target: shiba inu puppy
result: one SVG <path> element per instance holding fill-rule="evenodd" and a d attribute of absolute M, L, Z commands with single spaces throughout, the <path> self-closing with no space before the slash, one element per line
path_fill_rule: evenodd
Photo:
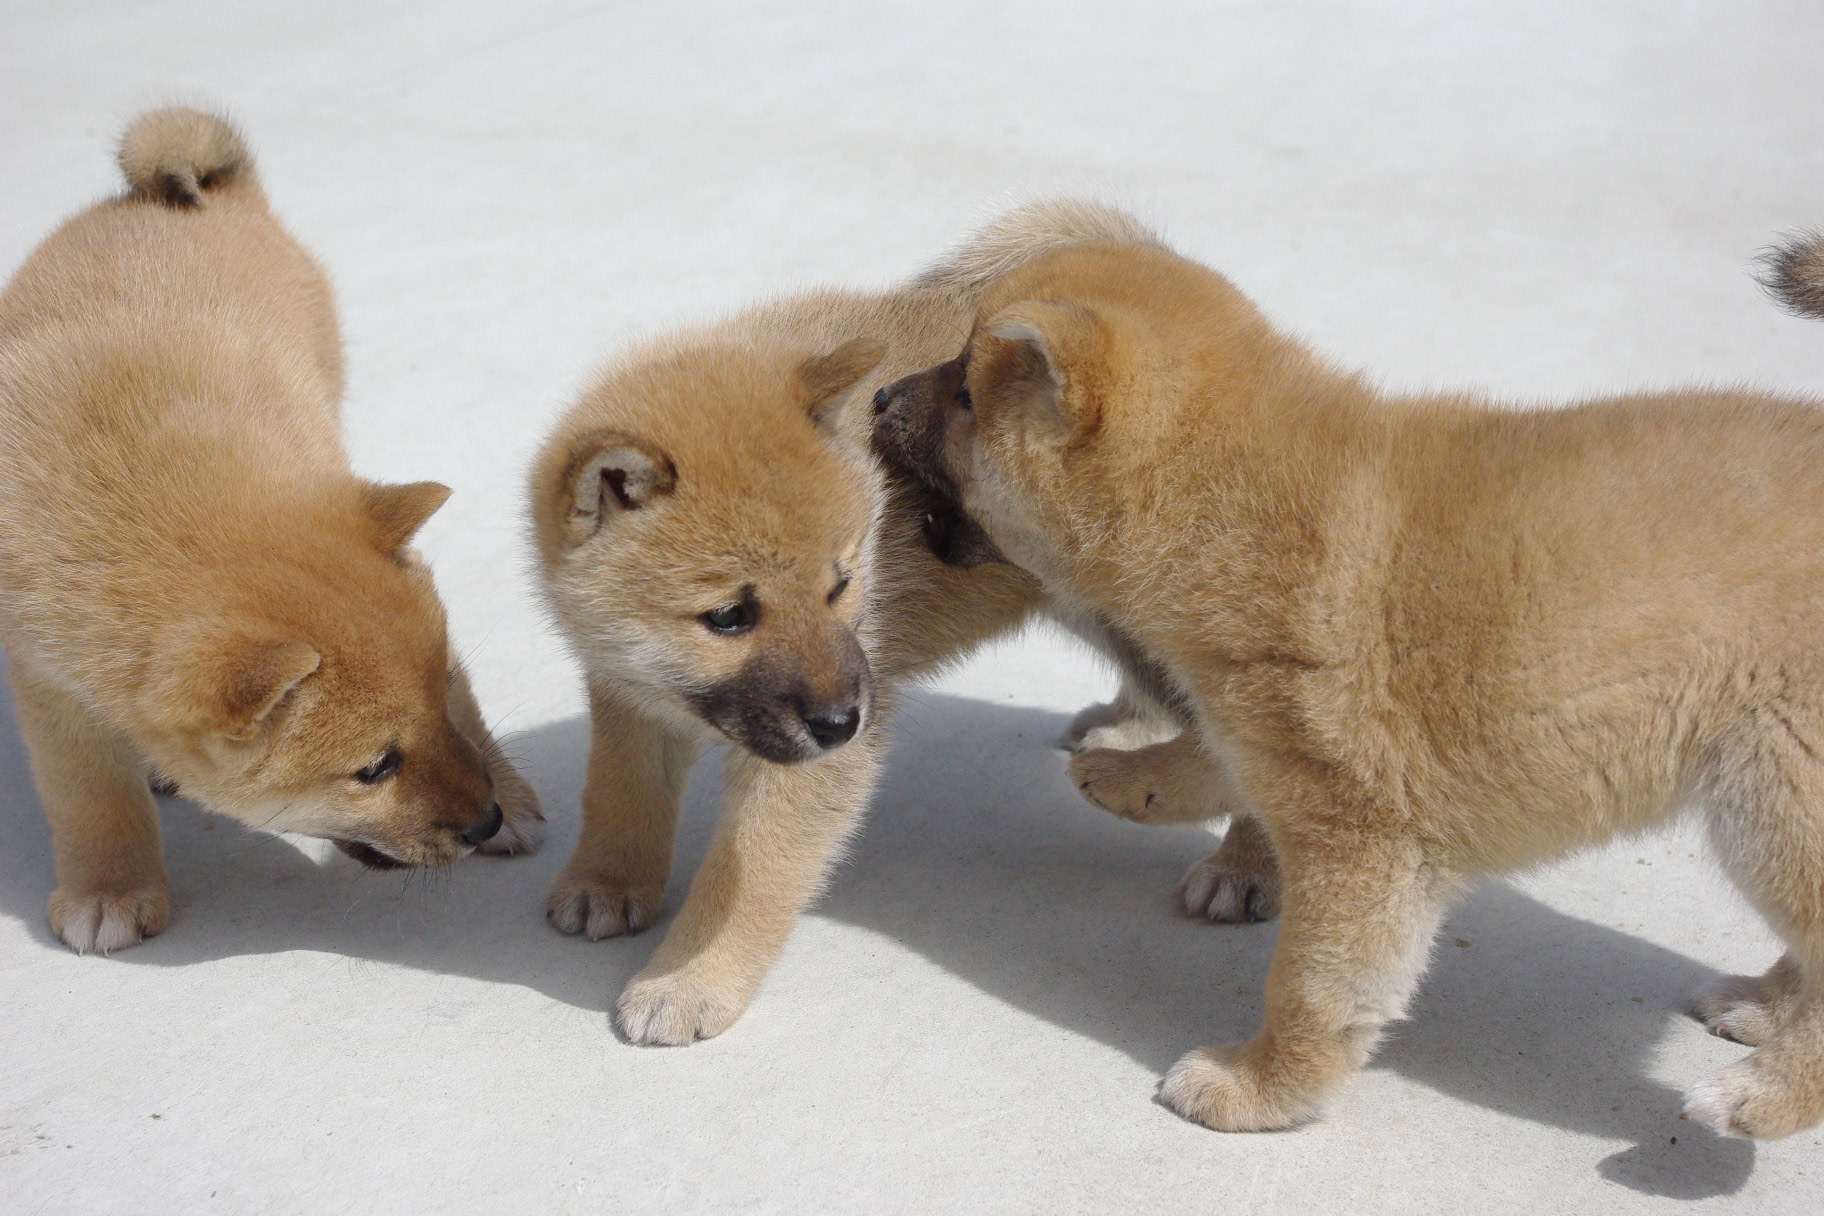
<path fill-rule="evenodd" d="M 1723 865 L 1788 946 L 1766 976 L 1726 980 L 1695 1007 L 1711 1028 L 1758 1049 L 1690 1091 L 1688 1114 L 1724 1135 L 1779 1138 L 1824 1117 L 1824 413 L 1815 401 L 1707 390 L 1601 399 L 1543 412 L 1501 409 L 1475 396 L 1389 397 L 1280 332 L 1222 276 L 1155 245 L 1114 241 L 1054 251 L 1000 274 L 984 293 L 965 352 L 886 391 L 878 431 L 906 465 L 932 467 L 999 551 L 1040 578 L 1053 598 L 1103 620 L 1190 703 L 1202 732 L 1158 761 L 1167 804 L 1188 786 L 1257 816 L 1280 867 L 1284 918 L 1268 981 L 1265 1028 L 1248 1044 L 1191 1051 L 1164 1078 L 1163 1099 L 1187 1117 L 1226 1131 L 1280 1128 L 1307 1118 L 1368 1057 L 1386 1024 L 1404 1015 L 1445 908 L 1476 880 L 1660 823 L 1687 806 L 1701 807 Z M 1125 807 L 1145 774 L 1116 773 Z"/>
<path fill-rule="evenodd" d="M 48 904 L 53 930 L 77 952 L 119 950 L 165 928 L 170 907 L 149 774 L 208 807 L 256 826 L 326 837 L 372 868 L 446 864 L 478 848 L 505 853 L 533 848 L 543 827 L 536 796 L 490 739 L 460 667 L 452 661 L 430 572 L 405 546 L 450 491 L 438 484 L 374 485 L 353 476 L 339 436 L 342 354 L 330 289 L 320 269 L 271 214 L 240 136 L 224 121 L 187 109 L 149 112 L 126 131 L 119 154 L 129 190 L 74 217 L 35 250 L 0 297 L 0 626 L 18 718 L 55 845 L 58 885 Z"/>
<path fill-rule="evenodd" d="M 908 287 L 880 293 L 820 292 L 789 299 L 630 350 L 610 362 L 546 441 L 532 477 L 530 501 L 552 614 L 585 667 L 594 730 L 579 848 L 550 891 L 547 914 L 560 930 L 602 939 L 651 926 L 669 873 L 680 791 L 692 759 L 706 742 L 731 741 L 725 810 L 711 849 L 667 938 L 616 1005 L 621 1028 L 637 1043 L 683 1044 L 722 1032 L 743 1010 L 869 799 L 896 688 L 1025 621 L 1041 604 L 1035 580 L 1004 562 L 931 478 L 911 478 L 871 453 L 872 395 L 888 381 L 955 353 L 974 310 L 974 259 L 1007 266 L 1048 247 L 1141 235 L 1127 217 L 1089 206 L 1057 204 L 1025 210 Z"/>

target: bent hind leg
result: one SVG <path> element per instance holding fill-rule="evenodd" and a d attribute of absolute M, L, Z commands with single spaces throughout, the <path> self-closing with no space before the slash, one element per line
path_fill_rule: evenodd
<path fill-rule="evenodd" d="M 1720 782 L 1710 809 L 1710 832 L 1731 877 L 1788 946 L 1788 951 L 1764 977 L 1728 979 L 1698 1001 L 1695 1011 L 1714 1031 L 1758 1046 L 1751 1054 L 1694 1087 L 1688 1095 L 1687 1114 L 1722 1135 L 1772 1139 L 1814 1126 L 1824 1119 L 1824 766 L 1787 726 L 1748 764 Z"/>

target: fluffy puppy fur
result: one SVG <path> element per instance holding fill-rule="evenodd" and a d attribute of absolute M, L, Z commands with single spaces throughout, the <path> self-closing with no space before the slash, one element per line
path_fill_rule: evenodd
<path fill-rule="evenodd" d="M 542 825 L 535 794 L 499 753 L 450 654 L 430 572 L 405 546 L 449 492 L 439 484 L 375 485 L 354 477 L 340 441 L 341 350 L 330 289 L 320 269 L 270 213 L 241 138 L 225 121 L 187 109 L 163 109 L 133 123 L 119 149 L 128 192 L 76 215 L 35 250 L 0 297 L 0 619 L 16 710 L 54 842 L 58 884 L 48 906 L 54 931 L 76 951 L 121 949 L 165 928 L 170 909 L 149 772 L 211 809 L 257 826 L 329 837 L 371 867 L 447 864 L 475 848 L 515 852 L 535 845 Z"/>
<path fill-rule="evenodd" d="M 628 350 L 604 369 L 547 440 L 530 483 L 537 542 L 551 611 L 585 668 L 593 735 L 579 848 L 549 894 L 548 917 L 561 930 L 603 939 L 652 925 L 669 871 L 681 788 L 692 759 L 706 742 L 731 741 L 725 808 L 713 845 L 667 938 L 616 1005 L 621 1028 L 637 1043 L 683 1044 L 721 1032 L 742 1012 L 856 822 L 876 779 L 896 688 L 1023 622 L 1041 604 L 1035 580 L 1001 560 L 937 485 L 880 463 L 870 454 L 871 396 L 888 381 L 957 351 L 982 281 L 975 259 L 1009 267 L 1045 248 L 1143 235 L 1126 217 L 1093 207 L 1052 203 L 1017 214 L 908 287 L 880 293 L 815 292 Z"/>
<path fill-rule="evenodd" d="M 1684 807 L 1700 807 L 1723 865 L 1788 946 L 1765 977 L 1726 980 L 1695 1009 L 1714 1030 L 1758 1048 L 1690 1091 L 1689 1116 L 1725 1135 L 1774 1138 L 1817 1124 L 1824 1111 L 1824 416 L 1817 403 L 1752 392 L 1691 391 L 1593 400 L 1551 411 L 1516 411 L 1467 395 L 1398 397 L 1378 392 L 1277 330 L 1222 276 L 1159 247 L 1109 242 L 1057 251 L 1007 271 L 985 292 L 965 354 L 890 389 L 881 425 L 905 462 L 935 467 L 999 550 L 1041 579 L 1049 595 L 1105 619 L 1183 693 L 1202 731 L 1159 762 L 1172 783 L 1194 785 L 1257 815 L 1281 864 L 1284 908 L 1260 1036 L 1245 1044 L 1191 1051 L 1164 1078 L 1163 1099 L 1187 1117 L 1226 1131 L 1280 1128 L 1307 1118 L 1367 1058 L 1387 1023 L 1404 1015 L 1445 908 L 1476 880 L 1662 823 Z"/>

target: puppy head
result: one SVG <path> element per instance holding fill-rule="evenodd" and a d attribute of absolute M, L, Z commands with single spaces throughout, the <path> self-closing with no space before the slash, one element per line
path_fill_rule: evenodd
<path fill-rule="evenodd" d="M 869 716 L 872 686 L 865 642 L 873 560 L 872 538 L 883 492 L 867 455 L 843 442 L 835 422 L 857 385 L 885 352 L 859 339 L 818 355 L 758 345 L 672 345 L 636 354 L 605 374 L 547 445 L 536 472 L 533 499 L 548 594 L 557 616 L 595 678 L 610 680 L 659 715 L 687 725 L 703 724 L 764 759 L 784 764 L 812 760 L 852 739 Z"/>
<path fill-rule="evenodd" d="M 1095 307 L 1070 300 L 1019 299 L 984 308 L 965 350 L 957 359 L 902 379 L 876 395 L 875 441 L 889 460 L 959 507 L 966 527 L 977 528 L 1012 561 L 1048 579 L 1061 567 L 1057 545 L 1069 534 L 1058 515 L 1069 498 L 1070 469 L 1095 445 L 1102 418 L 1113 344 L 1111 328 Z"/>
<path fill-rule="evenodd" d="M 209 607 L 159 638 L 140 702 L 146 718 L 149 758 L 192 798 L 255 826 L 328 838 L 372 868 L 447 864 L 493 834 L 501 820 L 482 755 L 451 722 L 446 705 L 448 658 L 443 615 L 428 570 L 404 545 L 449 493 L 440 485 L 363 486 L 343 512 L 293 520 L 293 534 L 249 545 L 246 565 L 219 573 Z"/>
<path fill-rule="evenodd" d="M 968 344 L 958 359 L 902 379 L 876 394 L 874 443 L 892 463 L 958 504 L 962 515 L 1008 558 L 1054 586 L 1068 580 L 1082 544 L 1105 540 L 1127 505 L 1144 504 L 1157 468 L 1218 420 L 1230 403 L 1248 400 L 1259 377 L 1305 357 L 1275 337 L 1255 307 L 1220 276 L 1163 248 L 1104 244 L 1075 246 L 1033 260 L 999 277 L 985 292 Z M 1197 420 L 1176 416 L 1189 407 L 1203 413 Z"/>

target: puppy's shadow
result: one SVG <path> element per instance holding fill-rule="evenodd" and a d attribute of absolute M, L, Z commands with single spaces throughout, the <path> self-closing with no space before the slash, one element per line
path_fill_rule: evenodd
<path fill-rule="evenodd" d="M 1067 719 L 1055 714 L 927 694 L 906 709 L 888 771 L 855 852 L 815 914 L 880 933 L 925 956 L 972 985 L 1054 1024 L 1120 1049 L 1157 1074 L 1190 1047 L 1246 1039 L 1257 1027 L 1275 926 L 1211 926 L 1178 915 L 1171 898 L 1178 875 L 1215 843 L 1200 829 L 1152 829 L 1121 823 L 1084 804 L 1068 784 L 1053 744 Z M 1691 993 L 1713 973 L 1677 953 L 1560 912 L 1497 883 L 1453 913 L 1412 1012 L 1371 1064 L 1484 1107 L 1569 1131 L 1633 1143 L 1598 1167 L 1608 1180 L 1647 1193 L 1685 1200 L 1737 1192 L 1753 1172 L 1754 1148 L 1678 1121 L 1681 1095 L 1648 1077 L 1649 1058 Z M 516 737 L 508 745 L 539 789 L 554 829 L 545 851 L 531 859 L 474 858 L 446 871 L 372 875 L 339 858 L 321 865 L 290 844 L 166 799 L 163 810 L 174 903 L 173 928 L 108 965 L 180 966 L 235 956 L 308 949 L 531 988 L 567 1005 L 602 1013 L 657 943 L 657 933 L 602 944 L 561 936 L 542 923 L 543 892 L 573 847 L 588 725 L 574 718 Z M 52 885 L 50 845 L 3 687 L 0 694 L 0 826 L 13 846 L 0 854 L 0 911 L 25 922 L 45 949 L 60 949 L 45 924 L 43 907 Z M 712 830 L 720 783 L 713 759 L 693 773 L 667 907 L 675 910 Z"/>

